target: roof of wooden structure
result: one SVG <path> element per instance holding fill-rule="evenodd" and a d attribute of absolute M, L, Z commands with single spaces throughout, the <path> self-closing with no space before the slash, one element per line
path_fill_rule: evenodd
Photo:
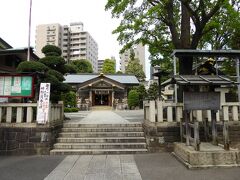
<path fill-rule="evenodd" d="M 176 84 L 184 86 L 185 85 L 231 85 L 238 84 L 237 82 L 233 81 L 227 77 L 226 76 L 214 75 L 175 75 L 170 79 L 164 82 L 162 85 L 165 86 L 169 84 Z"/>

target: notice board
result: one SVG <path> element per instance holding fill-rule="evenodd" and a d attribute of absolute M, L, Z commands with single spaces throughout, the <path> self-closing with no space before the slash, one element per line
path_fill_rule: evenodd
<path fill-rule="evenodd" d="M 33 97 L 33 80 L 34 80 L 33 76 L 29 75 L 0 75 L 0 97 Z"/>

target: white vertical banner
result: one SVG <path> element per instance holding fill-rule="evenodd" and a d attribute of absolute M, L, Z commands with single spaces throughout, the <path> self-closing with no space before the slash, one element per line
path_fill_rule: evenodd
<path fill-rule="evenodd" d="M 40 86 L 39 98 L 37 110 L 37 123 L 40 124 L 46 124 L 48 121 L 49 114 L 49 110 L 50 106 L 49 108 L 50 102 L 49 104 L 50 94 L 50 83 L 41 83 Z"/>

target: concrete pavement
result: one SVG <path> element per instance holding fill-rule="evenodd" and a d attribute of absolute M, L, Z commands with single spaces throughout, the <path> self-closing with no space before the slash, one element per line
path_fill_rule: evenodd
<path fill-rule="evenodd" d="M 104 156 L 100 155 L 88 156 L 90 155 L 82 156 L 30 156 L 26 157 L 20 156 L 19 157 L 13 156 L 10 157 L 0 156 L 0 180 L 41 180 L 45 179 L 55 180 L 54 175 L 59 180 L 69 179 L 74 180 L 81 180 L 84 176 L 86 180 L 102 180 L 104 176 L 111 180 L 118 180 L 116 179 L 127 180 L 127 175 L 122 178 L 124 174 L 135 174 L 135 177 L 128 179 L 133 180 L 140 177 L 136 174 L 140 173 L 142 180 L 239 180 L 240 174 L 240 167 L 230 168 L 217 168 L 203 169 L 189 170 L 177 160 L 169 153 L 156 153 L 152 154 L 139 154 L 127 156 L 121 155 L 110 155 Z M 122 160 L 122 170 L 120 170 L 119 161 L 125 158 L 126 161 Z M 128 160 L 130 164 L 127 164 Z M 123 165 L 125 161 L 126 165 Z"/>
<path fill-rule="evenodd" d="M 230 168 L 219 168 L 203 169 L 189 170 L 174 157 L 169 153 L 155 153 L 153 154 L 116 155 L 91 155 L 69 156 L 13 156 L 8 157 L 6 156 L 0 156 L 0 180 L 41 180 L 43 179 L 48 180 L 95 180 L 239 180 L 240 174 L 240 167 Z M 81 123 L 81 122 L 85 123 L 93 118 L 98 122 L 106 123 L 107 118 L 109 123 L 113 120 L 126 122 L 129 116 L 129 121 L 134 121 L 135 122 L 141 119 L 137 116 L 142 112 L 134 112 L 132 111 L 128 114 L 125 110 L 123 113 L 119 112 L 115 113 L 116 112 L 95 111 L 96 113 L 89 112 L 83 113 L 82 112 L 65 114 L 74 120 L 68 122 Z"/>

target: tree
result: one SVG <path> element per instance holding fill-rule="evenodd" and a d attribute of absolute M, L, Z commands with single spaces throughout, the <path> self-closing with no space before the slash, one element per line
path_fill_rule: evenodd
<path fill-rule="evenodd" d="M 140 86 L 133 87 L 133 90 L 136 90 L 138 92 L 139 96 L 139 107 L 142 108 L 143 108 L 143 99 L 144 101 L 147 97 L 147 92 L 144 85 L 142 84 L 138 85 Z"/>
<path fill-rule="evenodd" d="M 131 109 L 139 105 L 139 95 L 137 91 L 135 90 L 130 90 L 128 96 L 128 105 L 130 109 Z"/>
<path fill-rule="evenodd" d="M 62 82 L 65 80 L 63 75 L 66 71 L 65 63 L 66 63 L 62 57 L 60 57 L 59 48 L 57 47 L 47 45 L 43 48 L 43 52 L 46 52 L 45 57 L 41 59 L 37 62 L 31 61 L 27 61 L 23 62 L 18 65 L 17 70 L 19 72 L 38 72 L 38 76 L 36 84 L 36 95 L 39 91 L 39 87 L 41 82 L 51 83 L 51 93 L 50 98 L 52 102 L 56 102 L 60 100 L 61 100 L 61 94 L 64 93 L 68 92 L 70 90 L 70 86 Z M 53 52 L 50 51 L 53 50 Z"/>
<path fill-rule="evenodd" d="M 92 64 L 87 60 L 75 60 L 71 62 L 72 65 L 76 65 L 75 66 L 77 69 L 77 73 L 92 73 L 93 71 Z"/>
<path fill-rule="evenodd" d="M 227 49 L 231 48 L 235 49 L 236 48 L 232 47 L 231 41 L 234 37 L 234 32 L 240 32 L 237 30 L 240 26 L 240 17 L 239 19 L 240 14 L 239 10 L 235 10 L 236 6 L 230 5 L 229 3 L 225 3 L 223 6 L 216 15 L 212 18 L 212 22 L 210 24 L 211 27 L 214 27 L 210 32 L 203 36 L 203 37 L 200 42 L 199 47 L 202 48 L 209 48 L 216 50 L 223 49 Z"/>
<path fill-rule="evenodd" d="M 114 74 L 116 71 L 115 67 L 116 67 L 115 61 L 114 61 L 110 59 L 105 59 L 103 65 L 102 72 L 106 74 Z"/>
<path fill-rule="evenodd" d="M 126 69 L 126 73 L 129 74 L 134 74 L 140 82 L 144 81 L 145 79 L 145 73 L 144 73 L 142 65 L 140 64 L 138 59 L 133 59 L 129 61 L 127 66 Z"/>
<path fill-rule="evenodd" d="M 148 92 L 148 99 L 152 100 L 156 100 L 158 97 L 159 96 L 158 91 L 159 86 L 158 85 L 155 81 L 153 84 L 151 84 L 149 88 L 147 94 Z"/>
<path fill-rule="evenodd" d="M 61 56 L 62 52 L 60 48 L 56 46 L 52 45 L 47 45 L 42 48 L 42 53 L 46 55 L 44 56 Z"/>
<path fill-rule="evenodd" d="M 108 0 L 108 1 L 105 7 L 106 10 L 111 10 L 113 17 L 118 18 L 122 15 L 122 20 L 120 24 L 112 33 L 118 34 L 118 41 L 124 46 L 122 51 L 131 48 L 133 44 L 143 43 L 149 45 L 149 50 L 153 58 L 157 60 L 168 58 L 173 49 L 197 49 L 201 39 L 215 28 L 215 24 L 213 19 L 221 9 L 225 8 L 225 5 L 237 6 L 238 1 L 218 0 L 214 0 L 210 1 L 206 0 L 167 0 L 163 1 L 159 0 L 148 0 L 144 1 L 132 0 Z M 193 59 L 190 57 L 182 57 L 179 66 L 180 74 L 192 74 Z"/>
<path fill-rule="evenodd" d="M 62 99 L 64 102 L 65 107 L 76 107 L 77 103 L 76 97 L 76 93 L 72 91 L 71 91 L 69 92 L 68 92 L 62 95 Z"/>

